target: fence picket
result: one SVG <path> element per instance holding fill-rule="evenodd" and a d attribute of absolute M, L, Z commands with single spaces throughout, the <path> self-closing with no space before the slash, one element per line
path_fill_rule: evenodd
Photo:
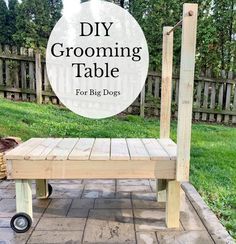
<path fill-rule="evenodd" d="M 26 91 L 27 87 L 26 72 L 26 63 L 25 61 L 21 61 L 20 68 L 21 66 L 21 87 L 24 91 L 24 88 Z M 20 50 L 20 54 L 23 56 L 27 56 L 27 49 L 23 47 L 21 47 Z M 27 100 L 27 95 L 26 93 L 22 93 L 22 100 L 25 101 Z"/>
<path fill-rule="evenodd" d="M 216 88 L 215 86 L 216 84 L 212 82 L 211 85 L 211 90 L 210 105 L 210 109 L 214 110 L 215 108 L 215 104 Z M 214 120 L 215 122 L 215 114 L 213 113 L 209 115 L 209 121 L 213 122 Z"/>
<path fill-rule="evenodd" d="M 233 106 L 233 110 L 236 114 L 236 85 L 234 85 L 234 95 Z M 232 123 L 236 123 L 236 116 L 232 116 Z"/>
<path fill-rule="evenodd" d="M 145 109 L 145 85 L 144 85 L 140 95 L 140 116 L 143 117 L 144 117 L 145 113 L 144 111 Z"/>
<path fill-rule="evenodd" d="M 41 54 L 37 52 L 35 54 L 35 69 L 36 85 L 36 99 L 38 104 L 41 104 L 42 102 L 42 73 L 41 58 Z"/>
<path fill-rule="evenodd" d="M 197 83 L 197 92 L 196 97 L 195 108 L 199 109 L 201 105 L 200 102 L 201 104 L 201 97 L 202 87 L 202 83 L 203 82 L 199 81 Z M 198 112 L 196 112 L 194 116 L 195 120 L 199 120 L 200 118 L 200 113 Z"/>
<path fill-rule="evenodd" d="M 225 109 L 226 111 L 230 111 L 230 107 L 231 95 L 232 84 L 228 83 L 226 85 L 226 96 Z M 229 122 L 229 115 L 225 115 L 224 118 L 224 122 L 227 123 Z M 228 74 L 228 79 L 230 75 L 231 74 Z"/>
<path fill-rule="evenodd" d="M 195 79 L 194 87 L 195 91 L 194 104 L 194 118 L 198 120 L 222 122 L 222 118 L 225 123 L 232 123 L 236 124 L 236 81 L 233 72 L 229 72 L 227 80 L 226 72 L 222 71 L 221 78 L 212 78 L 209 69 L 205 78 L 203 73 L 202 77 Z M 33 50 L 24 48 L 17 49 L 16 47 L 2 46 L 0 44 L 0 97 L 4 97 L 17 100 L 24 100 L 36 101 L 36 93 L 35 56 Z M 160 109 L 159 102 L 161 94 L 161 75 L 155 72 L 149 72 L 146 83 L 146 87 L 144 87 L 140 95 L 126 111 L 129 113 L 138 113 L 139 110 L 141 116 L 153 115 L 157 116 L 160 115 Z M 55 95 L 52 90 L 47 76 L 45 60 L 42 59 L 40 63 L 41 64 L 41 68 L 38 74 L 41 80 L 37 92 L 41 94 L 44 103 L 49 103 L 50 101 L 54 104 L 61 104 Z M 172 85 L 172 104 L 178 104 L 178 99 L 179 77 L 173 74 Z M 172 106 L 172 116 L 177 116 L 177 107 Z"/>
<path fill-rule="evenodd" d="M 35 91 L 35 75 L 34 64 L 33 62 L 29 62 L 29 88 L 34 91 Z M 28 48 L 28 56 L 30 57 L 34 57 L 34 50 L 30 48 L 29 50 Z M 30 101 L 35 101 L 35 94 L 30 94 Z"/>
<path fill-rule="evenodd" d="M 160 77 L 156 76 L 153 76 L 154 82 L 154 97 L 157 101 L 158 100 L 160 99 Z M 155 105 L 154 111 L 154 115 L 157 116 L 160 114 L 160 112 L 159 114 L 160 108 L 156 106 Z"/>
<path fill-rule="evenodd" d="M 12 85 L 12 80 L 10 74 L 11 74 L 10 67 L 10 61 L 8 58 L 5 62 L 5 82 L 6 86 L 11 87 Z M 4 52 L 6 55 L 10 55 L 11 53 L 9 46 L 10 45 L 5 45 L 4 48 Z M 10 99 L 12 98 L 12 94 L 11 92 L 7 92 L 6 95 L 7 98 Z"/>
<path fill-rule="evenodd" d="M 209 82 L 205 82 L 204 89 L 203 105 L 203 108 L 206 109 L 208 108 L 208 102 L 209 86 Z M 205 121 L 207 120 L 207 113 L 202 113 L 202 120 Z"/>
<path fill-rule="evenodd" d="M 154 76 L 154 97 L 156 98 L 160 98 L 160 77 L 156 76 Z"/>
<path fill-rule="evenodd" d="M 14 63 L 12 73 L 13 81 L 13 85 L 15 88 L 19 88 L 19 62 L 15 60 Z M 18 54 L 18 50 L 17 47 L 13 46 L 12 49 L 12 54 L 18 55 L 16 54 Z M 13 96 L 15 100 L 19 100 L 20 96 L 20 94 L 18 93 L 14 93 Z"/>
<path fill-rule="evenodd" d="M 4 60 L 0 59 L 0 86 L 4 86 L 3 75 L 3 61 Z M 0 98 L 4 97 L 4 92 L 2 91 L 0 91 Z M 0 45 L 0 56 L 2 53 L 2 45 Z"/>

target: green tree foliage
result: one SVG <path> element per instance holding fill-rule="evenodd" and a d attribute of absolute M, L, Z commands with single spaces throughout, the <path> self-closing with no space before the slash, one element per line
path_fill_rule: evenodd
<path fill-rule="evenodd" d="M 148 43 L 150 56 L 150 69 L 159 71 L 161 70 L 162 36 L 162 31 L 164 26 L 172 26 L 178 22 L 182 17 L 182 7 L 184 2 L 196 2 L 199 6 L 198 29 L 197 39 L 196 68 L 197 74 L 210 68 L 216 75 L 220 74 L 221 70 L 236 70 L 236 17 L 235 12 L 236 8 L 236 4 L 235 0 L 137 0 L 107 0 L 115 3 L 123 7 L 127 8 L 139 23 L 144 31 Z M 8 0 L 8 10 L 4 0 L 0 0 L 0 42 L 4 43 L 36 48 L 45 48 L 48 38 L 53 27 L 61 15 L 62 4 L 62 0 L 23 0 L 20 2 L 13 0 Z M 177 28 L 174 33 L 174 68 L 178 71 L 181 46 L 181 28 Z"/>
<path fill-rule="evenodd" d="M 6 4 L 4 0 L 0 0 L 0 43 L 6 43 L 7 39 L 7 28 L 6 30 L 7 22 L 7 8 Z"/>
<path fill-rule="evenodd" d="M 236 22 L 236 16 L 235 12 L 236 8 L 236 4 L 235 0 L 226 0 L 222 1 L 218 0 L 215 0 L 212 8 L 213 14 L 215 20 L 214 24 L 216 29 L 216 36 L 218 41 L 219 53 L 218 65 L 223 69 L 228 70 L 233 69 L 233 59 L 233 55 L 235 56 L 236 52 L 236 48 L 235 44 L 236 38 Z"/>
<path fill-rule="evenodd" d="M 15 43 L 13 39 L 13 36 L 16 32 L 16 19 L 17 13 L 18 1 L 16 0 L 8 0 L 8 4 L 7 21 L 7 31 L 8 41 L 7 39 L 8 44 L 12 45 L 16 44 Z"/>
<path fill-rule="evenodd" d="M 17 31 L 13 36 L 15 41 L 19 44 L 27 47 L 40 48 L 45 48 L 48 38 L 53 27 L 55 23 L 60 16 L 62 6 L 62 2 L 58 0 L 21 0 L 23 1 L 19 4 L 16 25 Z"/>
<path fill-rule="evenodd" d="M 217 76 L 221 70 L 234 70 L 236 64 L 235 60 L 236 48 L 236 20 L 235 16 L 236 4 L 235 0 L 198 0 L 194 1 L 190 0 L 172 0 L 168 1 L 162 0 L 151 0 L 147 1 L 141 0 L 129 0 L 128 7 L 129 10 L 143 28 L 146 37 L 149 45 L 150 61 L 150 68 L 159 71 L 161 70 L 162 33 L 163 26 L 172 26 L 181 19 L 183 2 L 194 2 L 199 4 L 199 9 L 197 43 L 196 62 L 196 68 L 197 74 L 210 68 Z M 176 69 L 178 69 L 181 46 L 181 29 L 176 29 L 174 33 L 174 64 Z"/>
<path fill-rule="evenodd" d="M 62 1 L 63 0 L 48 0 L 49 2 L 50 16 L 51 24 L 51 28 L 55 27 L 54 26 L 61 16 L 61 11 L 63 6 Z"/>
<path fill-rule="evenodd" d="M 178 0 L 166 1 L 162 0 L 158 1 L 154 0 L 145 1 L 141 0 L 132 0 L 129 5 L 130 12 L 136 19 L 142 27 L 149 45 L 150 61 L 150 67 L 152 70 L 156 70 L 160 71 L 161 67 L 162 43 L 162 31 L 164 26 L 173 26 L 181 18 L 182 8 L 182 2 Z M 180 46 L 180 32 L 178 29 L 176 32 L 174 50 L 175 55 L 174 60 L 175 64 L 179 62 Z"/>

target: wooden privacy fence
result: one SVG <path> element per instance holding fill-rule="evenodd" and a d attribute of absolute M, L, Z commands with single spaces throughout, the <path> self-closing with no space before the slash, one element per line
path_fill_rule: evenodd
<path fill-rule="evenodd" d="M 29 101 L 41 103 L 47 103 L 60 104 L 60 102 L 53 92 L 47 77 L 45 60 L 32 49 L 5 46 L 0 46 L 0 97 L 16 100 Z M 209 74 L 203 77 L 195 78 L 194 86 L 193 115 L 193 119 L 204 121 L 231 123 L 236 124 L 236 83 L 235 74 L 222 72 L 222 78 L 211 78 Z M 145 86 L 140 95 L 135 101 L 127 110 L 126 112 L 143 116 L 159 116 L 160 112 L 161 82 L 161 75 L 155 72 L 149 72 Z M 172 115 L 176 117 L 177 113 L 179 76 L 173 76 L 172 83 Z"/>

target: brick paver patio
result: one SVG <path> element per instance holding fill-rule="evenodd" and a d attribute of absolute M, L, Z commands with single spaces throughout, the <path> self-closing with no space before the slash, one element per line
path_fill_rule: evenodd
<path fill-rule="evenodd" d="M 180 223 L 181 227 L 180 230 L 171 229 L 167 229 L 164 222 L 165 214 L 164 204 L 157 203 L 155 200 L 155 181 L 148 180 L 68 180 L 66 181 L 51 181 L 53 188 L 53 193 L 50 199 L 46 200 L 38 200 L 34 198 L 33 202 L 34 212 L 34 224 L 29 232 L 22 234 L 15 234 L 11 229 L 9 225 L 10 219 L 15 212 L 15 199 L 14 182 L 10 181 L 4 181 L 0 182 L 0 244 L 7 243 L 118 243 L 146 243 L 150 244 L 161 243 L 186 243 L 190 244 L 231 243 L 226 232 L 219 223 L 213 224 L 218 220 L 210 213 L 213 229 L 209 226 L 202 210 L 196 211 L 200 207 L 195 204 L 193 199 L 187 195 L 186 211 L 181 213 Z M 216 235 L 221 230 L 221 237 Z M 216 230 L 214 229 L 218 224 L 220 227 Z M 209 208 L 203 207 L 205 210 Z"/>

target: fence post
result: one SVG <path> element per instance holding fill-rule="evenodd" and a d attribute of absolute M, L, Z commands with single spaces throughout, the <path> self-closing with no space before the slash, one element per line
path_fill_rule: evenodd
<path fill-rule="evenodd" d="M 173 28 L 171 27 L 164 27 L 163 30 L 162 56 L 162 69 L 161 92 L 161 100 L 160 123 L 160 138 L 170 138 L 170 123 L 171 118 L 172 84 L 172 75 L 173 53 L 173 32 L 166 34 Z M 156 183 L 157 183 L 157 201 L 160 202 L 165 202 L 166 200 L 166 180 L 162 179 L 158 179 Z"/>
<path fill-rule="evenodd" d="M 4 85 L 3 78 L 3 61 L 4 60 L 0 59 L 0 86 L 3 86 Z M 0 91 L 0 98 L 3 98 L 4 96 L 4 92 L 2 91 Z M 0 43 L 0 54 L 2 54 L 2 53 L 3 49 L 2 51 L 2 46 Z"/>
<path fill-rule="evenodd" d="M 29 89 L 33 91 L 35 91 L 35 84 L 34 69 L 34 63 L 32 62 L 30 62 L 28 63 L 29 67 L 28 65 L 29 69 Z M 28 55 L 29 57 L 33 57 L 34 55 L 34 50 L 31 48 L 29 48 L 28 51 Z M 30 94 L 30 101 L 35 101 L 35 96 L 36 98 L 35 94 Z"/>
<path fill-rule="evenodd" d="M 145 113 L 144 111 L 145 109 L 145 90 L 146 80 L 145 83 L 141 92 L 140 97 L 140 116 L 143 117 L 144 117 Z"/>
<path fill-rule="evenodd" d="M 236 112 L 236 85 L 234 85 L 234 92 L 233 107 L 233 111 Z M 229 74 L 229 79 L 233 79 L 234 77 L 233 78 L 233 73 L 231 70 Z M 232 116 L 232 123 L 235 124 L 236 122 L 236 116 Z"/>
<path fill-rule="evenodd" d="M 21 81 L 21 86 L 22 90 L 26 90 L 27 88 L 27 75 L 26 70 L 27 62 L 23 60 L 21 61 L 20 62 Z M 21 47 L 20 50 L 20 55 L 22 56 L 26 56 L 27 54 L 27 49 L 23 47 Z M 22 100 L 25 101 L 27 100 L 27 93 L 22 92 Z"/>
<path fill-rule="evenodd" d="M 231 97 L 232 93 L 231 95 L 232 91 L 232 84 L 230 83 L 226 83 L 226 91 L 225 106 L 225 111 L 230 111 Z M 229 121 L 230 116 L 226 114 L 225 113 L 224 119 L 224 123 L 228 123 Z M 228 72 L 228 79 L 231 79 L 232 75 L 231 77 L 231 72 Z"/>
<path fill-rule="evenodd" d="M 36 99 L 38 104 L 41 104 L 42 102 L 42 75 L 41 58 L 41 54 L 37 51 L 35 54 L 35 69 L 36 85 Z"/>

